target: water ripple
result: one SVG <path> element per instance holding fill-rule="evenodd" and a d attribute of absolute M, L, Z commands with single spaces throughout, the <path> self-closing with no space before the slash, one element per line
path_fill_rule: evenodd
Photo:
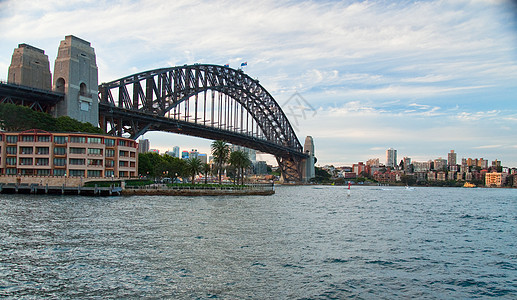
<path fill-rule="evenodd" d="M 423 188 L 409 192 L 402 188 L 353 187 L 350 198 L 343 187 L 279 187 L 273 197 L 124 197 L 98 198 L 59 196 L 0 195 L 0 298 L 166 298 L 211 299 L 329 299 L 458 298 L 517 297 L 517 256 L 515 252 L 517 229 L 517 210 L 515 190 L 485 189 Z"/>

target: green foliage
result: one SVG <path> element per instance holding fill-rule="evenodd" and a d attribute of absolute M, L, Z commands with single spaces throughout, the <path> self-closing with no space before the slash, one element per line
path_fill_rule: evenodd
<path fill-rule="evenodd" d="M 67 116 L 62 116 L 58 118 L 53 118 L 50 114 L 35 111 L 27 107 L 5 103 L 0 105 L 0 127 L 7 131 L 23 131 L 31 129 L 39 129 L 47 131 L 70 132 L 81 132 L 101 134 L 105 133 L 100 128 L 96 127 L 89 123 L 83 123 L 71 118 Z"/>
<path fill-rule="evenodd" d="M 143 186 L 149 185 L 154 183 L 154 181 L 146 179 L 138 179 L 136 180 L 125 180 L 125 183 L 126 187 Z"/>
<path fill-rule="evenodd" d="M 81 132 L 96 133 L 100 134 L 105 133 L 99 128 L 94 126 L 90 123 L 83 123 L 71 118 L 67 116 L 61 116 L 56 119 L 56 123 L 57 131 L 74 132 Z"/>
<path fill-rule="evenodd" d="M 191 176 L 192 180 L 191 181 L 192 184 L 196 183 L 194 182 L 195 176 L 201 172 L 203 168 L 203 166 L 200 160 L 197 158 L 196 158 L 193 157 L 186 160 L 186 165 L 185 170 L 187 174 Z"/>
<path fill-rule="evenodd" d="M 325 170 L 321 168 L 317 167 L 315 167 L 315 177 L 311 179 L 311 182 L 320 183 L 326 183 L 330 182 L 331 174 L 330 174 Z"/>
<path fill-rule="evenodd" d="M 211 165 L 207 163 L 205 163 L 204 165 L 203 163 L 202 170 L 205 180 L 204 179 L 206 185 L 208 181 L 208 175 L 210 174 L 211 170 Z"/>
<path fill-rule="evenodd" d="M 238 171 L 241 178 L 241 184 L 244 184 L 244 170 L 250 167 L 251 165 L 251 161 L 249 158 L 247 153 L 242 151 L 232 151 L 230 155 L 229 161 L 231 166 L 237 170 Z"/>
<path fill-rule="evenodd" d="M 229 145 L 225 143 L 226 142 L 219 140 L 217 140 L 212 142 L 211 147 L 212 155 L 214 160 L 216 171 L 217 169 L 219 180 L 219 184 L 221 184 L 221 178 L 223 165 L 228 161 L 229 157 L 230 149 Z"/>
<path fill-rule="evenodd" d="M 181 176 L 185 176 L 185 169 L 186 165 L 185 161 L 178 158 L 173 157 L 169 155 L 161 155 L 151 152 L 147 153 L 139 153 L 138 173 L 142 176 L 147 176 L 149 180 L 149 178 L 165 177 L 169 177 L 173 178 L 177 176 L 175 175 Z"/>

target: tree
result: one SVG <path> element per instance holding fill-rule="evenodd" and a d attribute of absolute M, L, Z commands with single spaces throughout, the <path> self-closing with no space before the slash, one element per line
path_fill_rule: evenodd
<path fill-rule="evenodd" d="M 202 169 L 204 176 L 205 180 L 205 184 L 207 184 L 208 179 L 208 175 L 211 171 L 211 167 L 210 164 L 206 163 L 202 165 L 204 166 L 203 167 Z"/>
<path fill-rule="evenodd" d="M 49 114 L 41 112 L 35 111 L 27 107 L 6 103 L 0 104 L 0 127 L 7 131 L 22 131 L 32 129 L 39 129 L 47 131 L 77 132 L 100 133 L 104 133 L 100 128 L 96 127 L 89 123 L 83 123 L 71 118 L 67 116 L 62 116 L 58 118 L 54 118 Z"/>
<path fill-rule="evenodd" d="M 222 166 L 227 162 L 229 158 L 230 148 L 228 144 L 221 140 L 217 140 L 213 142 L 212 141 L 211 147 L 212 155 L 214 158 L 214 162 L 216 167 L 217 173 L 218 171 L 219 184 L 221 184 Z"/>
<path fill-rule="evenodd" d="M 232 151 L 230 155 L 229 161 L 231 166 L 235 168 L 237 171 L 241 178 L 241 184 L 244 184 L 244 170 L 249 167 L 251 166 L 251 162 L 249 158 L 247 153 L 242 151 Z M 235 176 L 238 178 L 239 176 Z"/>
<path fill-rule="evenodd" d="M 201 161 L 197 158 L 196 158 L 193 157 L 186 160 L 186 165 L 185 167 L 186 173 L 192 177 L 192 184 L 195 184 L 194 180 L 196 175 L 200 173 L 202 169 L 202 165 Z"/>

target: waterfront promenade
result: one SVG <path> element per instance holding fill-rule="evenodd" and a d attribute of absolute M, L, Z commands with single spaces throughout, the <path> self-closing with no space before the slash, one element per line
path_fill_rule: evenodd
<path fill-rule="evenodd" d="M 271 195 L 275 193 L 273 183 L 251 183 L 244 185 L 233 185 L 229 184 L 217 185 L 205 185 L 201 184 L 195 185 L 181 185 L 152 184 L 141 186 L 127 185 L 124 179 L 115 179 L 87 184 L 83 178 L 69 178 L 54 176 L 0 176 L 0 193 L 15 194 L 56 194 L 97 196 L 138 195 L 175 196 L 211 196 L 234 195 L 238 196 L 247 195 Z"/>

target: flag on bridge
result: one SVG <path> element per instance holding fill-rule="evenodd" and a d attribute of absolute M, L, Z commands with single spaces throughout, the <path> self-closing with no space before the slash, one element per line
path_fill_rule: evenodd
<path fill-rule="evenodd" d="M 247 66 L 247 62 L 243 62 L 245 63 L 241 63 L 241 68 L 243 66 Z"/>
<path fill-rule="evenodd" d="M 229 64 L 225 64 L 224 67 L 229 67 Z"/>

